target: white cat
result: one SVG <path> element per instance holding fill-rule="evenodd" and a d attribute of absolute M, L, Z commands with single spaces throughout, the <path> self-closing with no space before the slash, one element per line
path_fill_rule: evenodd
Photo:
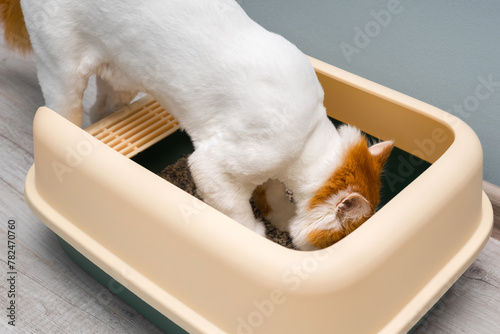
<path fill-rule="evenodd" d="M 263 223 L 254 219 L 249 200 L 255 188 L 269 179 L 278 179 L 293 191 L 297 209 L 289 227 L 295 245 L 301 249 L 325 248 L 356 228 L 373 213 L 378 202 L 380 171 L 393 146 L 392 142 L 379 143 L 369 148 L 359 131 L 351 127 L 344 127 L 337 131 L 327 117 L 323 103 L 323 90 L 307 57 L 283 37 L 268 31 L 250 19 L 234 0 L 152 0 L 140 2 L 130 0 L 82 1 L 56 0 L 2 0 L 2 18 L 5 24 L 7 43 L 28 51 L 31 44 L 46 105 L 80 126 L 82 118 L 82 96 L 90 76 L 97 73 L 98 99 L 90 115 L 94 121 L 126 103 L 140 91 L 151 94 L 176 118 L 194 142 L 195 150 L 188 161 L 199 192 L 206 202 L 261 235 L 265 234 Z M 24 37 L 20 1 L 30 43 Z M 273 184 L 260 188 L 265 193 Z"/>

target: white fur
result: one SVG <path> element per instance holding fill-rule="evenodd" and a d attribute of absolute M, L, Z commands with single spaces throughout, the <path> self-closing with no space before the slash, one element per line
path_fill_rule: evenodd
<path fill-rule="evenodd" d="M 255 220 L 248 201 L 255 187 L 270 178 L 280 179 L 293 191 L 299 211 L 337 166 L 343 150 L 360 137 L 359 131 L 346 126 L 339 133 L 327 118 L 323 104 L 323 90 L 307 57 L 293 45 L 280 36 L 267 31 L 249 18 L 234 0 L 152 0 L 141 2 L 129 0 L 90 0 L 80 1 L 58 0 L 22 0 L 22 6 L 35 55 L 39 79 L 47 106 L 57 111 L 76 124 L 81 125 L 81 101 L 89 76 L 96 73 L 99 77 L 101 89 L 92 119 L 97 119 L 123 103 L 127 103 L 137 91 L 148 92 L 174 115 L 193 140 L 195 151 L 188 160 L 198 189 L 206 202 L 260 234 L 265 234 L 262 223 Z"/>
<path fill-rule="evenodd" d="M 315 248 L 308 239 L 309 233 L 316 230 L 338 230 L 342 228 L 342 225 L 351 220 L 356 220 L 362 217 L 368 217 L 373 213 L 369 202 L 360 194 L 353 191 L 348 186 L 348 188 L 330 196 L 325 202 L 311 209 L 302 207 L 298 210 L 296 215 L 289 221 L 289 230 L 295 244 L 299 249 L 306 250 L 314 250 Z M 343 203 L 345 200 L 354 197 L 360 200 L 352 210 L 343 211 Z M 348 215 L 341 217 L 340 215 L 341 211 Z"/>

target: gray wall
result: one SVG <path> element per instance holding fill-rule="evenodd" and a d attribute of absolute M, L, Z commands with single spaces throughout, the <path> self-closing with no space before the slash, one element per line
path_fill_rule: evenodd
<path fill-rule="evenodd" d="M 280 34 L 298 46 L 304 53 L 358 75 L 396 90 L 447 111 L 461 118 L 476 132 L 483 146 L 484 156 L 484 179 L 500 186 L 500 152 L 498 148 L 500 141 L 500 0 L 470 1 L 422 1 L 400 0 L 364 1 L 326 0 L 238 0 L 249 16 L 269 30 Z M 367 29 L 370 35 L 364 39 L 360 36 L 359 31 Z"/>

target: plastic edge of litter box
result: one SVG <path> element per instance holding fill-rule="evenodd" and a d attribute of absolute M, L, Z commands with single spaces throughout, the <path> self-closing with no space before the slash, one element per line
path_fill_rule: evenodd
<path fill-rule="evenodd" d="M 487 196 L 483 191 L 482 196 L 482 211 L 480 223 L 474 233 L 460 250 L 443 267 L 398 315 L 379 333 L 406 333 L 419 324 L 419 320 L 423 318 L 428 311 L 435 305 L 476 259 L 487 244 L 493 228 L 493 212 L 491 204 Z M 401 318 L 407 320 L 399 320 Z"/>
<path fill-rule="evenodd" d="M 466 244 L 453 258 L 420 292 L 380 333 L 404 333 L 411 329 L 440 298 L 472 263 L 479 254 L 486 244 L 491 231 L 492 226 L 489 222 L 493 216 L 491 205 L 483 192 L 483 215 L 480 226 Z M 57 234 L 61 242 L 66 243 L 75 252 L 76 256 L 69 251 L 67 247 L 62 247 L 73 260 L 83 267 L 82 258 L 86 250 L 78 250 L 66 241 L 71 239 L 56 228 L 49 219 L 54 219 L 55 212 L 51 213 L 43 209 L 39 211 L 43 200 L 37 192 L 34 183 L 34 165 L 27 173 L 25 197 L 30 209 L 48 226 Z M 96 265 L 99 261 L 92 262 L 84 258 L 96 268 L 83 268 L 90 274 L 98 276 L 95 269 L 107 277 L 98 280 L 105 286 L 109 286 L 105 281 L 109 276 Z M 172 330 L 178 330 L 178 328 L 169 328 L 164 319 L 152 321 L 159 327 L 168 332 Z M 173 325 L 182 324 L 182 320 L 176 319 L 174 314 L 161 314 L 167 317 L 167 321 L 178 320 Z M 125 288 L 128 293 L 133 294 L 135 298 L 128 298 L 127 302 L 140 300 L 133 292 Z M 149 319 L 148 310 L 138 310 Z M 93 249 L 97 253 L 106 250 L 98 247 Z M 73 244 L 78 248 L 78 242 Z M 455 274 L 450 277 L 450 271 Z M 172 304 L 178 304 L 177 300 Z M 211 328 L 208 326 L 203 329 Z M 121 269 L 125 271 L 130 269 Z"/>
<path fill-rule="evenodd" d="M 491 234 L 493 226 L 493 212 L 491 204 L 486 194 L 481 190 L 481 195 L 476 197 L 481 199 L 480 217 L 474 231 L 461 248 L 415 296 L 379 333 L 406 333 L 418 324 L 418 320 L 422 318 L 474 261 L 486 245 Z M 386 87 L 380 85 L 316 59 L 309 57 L 317 72 L 328 76 L 334 71 L 336 79 L 364 91 L 391 101 L 396 104 L 401 105 L 421 114 L 425 114 L 434 120 L 447 126 L 455 135 L 454 141 L 442 155 L 460 154 L 459 150 L 461 145 L 464 145 L 477 155 L 476 162 L 480 165 L 475 169 L 481 176 L 476 178 L 475 192 L 482 188 L 478 185 L 482 179 L 482 151 L 478 138 L 468 125 L 457 117 L 428 104 L 410 97 Z"/>
<path fill-rule="evenodd" d="M 316 295 L 323 292 L 334 294 L 343 289 L 351 292 L 364 279 L 369 280 L 374 276 L 376 283 L 383 284 L 377 266 L 386 266 L 394 256 L 390 251 L 406 249 L 404 245 L 412 234 L 421 239 L 420 231 L 411 231 L 412 225 L 394 229 L 396 225 L 388 222 L 391 218 L 412 221 L 419 212 L 403 212 L 404 201 L 417 200 L 412 192 L 425 190 L 425 183 L 435 179 L 437 186 L 443 187 L 443 196 L 450 195 L 450 201 L 457 200 L 471 210 L 464 218 L 434 207 L 426 218 L 457 219 L 461 231 L 457 231 L 457 243 L 448 245 L 452 253 L 431 276 L 419 282 L 419 289 L 404 307 L 387 323 L 374 325 L 381 333 L 408 330 L 434 303 L 475 258 L 484 245 L 491 231 L 492 219 L 491 209 L 481 190 L 482 155 L 479 143 L 470 128 L 458 121 L 448 125 L 455 132 L 455 142 L 431 168 L 433 173 L 426 172 L 389 203 L 354 234 L 329 249 L 308 253 L 287 250 L 255 235 L 214 210 L 177 191 L 175 199 L 186 205 L 195 221 L 201 217 L 200 212 L 214 220 L 215 231 L 222 226 L 242 239 L 235 241 L 228 241 L 199 225 L 191 225 L 201 229 L 200 234 L 214 239 L 209 241 L 194 237 L 201 245 L 194 250 L 210 250 L 206 255 L 215 259 L 220 258 L 236 277 L 242 278 L 242 284 L 260 298 L 274 287 L 287 289 L 280 274 L 294 265 L 303 264 L 313 255 L 317 259 L 329 258 L 300 284 L 300 290 L 287 291 L 290 302 L 280 308 L 285 310 L 296 311 L 291 304 L 305 295 Z M 123 157 L 49 110 L 43 108 L 37 113 L 35 129 L 35 165 L 27 175 L 25 195 L 28 204 L 44 223 L 86 257 L 122 284 L 173 321 L 190 332 L 222 332 L 220 328 L 185 304 L 154 282 L 159 277 L 147 278 L 140 272 L 141 262 L 136 259 L 133 266 L 112 251 L 120 252 L 116 245 L 104 245 L 81 229 L 87 227 L 81 224 L 88 212 L 83 213 L 72 203 L 53 195 L 51 188 L 57 192 L 58 179 L 53 175 L 56 162 L 62 165 L 58 172 L 71 181 L 68 185 L 81 187 L 82 191 L 93 185 L 79 183 L 77 175 L 94 172 L 92 164 L 108 157 L 129 172 L 134 171 L 146 178 L 145 182 L 152 185 L 160 182 Z M 326 68 L 327 73 L 333 72 L 341 80 L 351 80 L 378 95 L 390 94 L 394 101 L 427 110 L 429 116 L 447 122 L 439 110 L 342 71 Z M 460 168 L 466 173 L 459 179 L 442 173 L 453 166 L 452 160 L 460 154 L 460 150 L 471 153 L 470 164 Z M 372 240 L 378 225 L 393 229 L 391 235 L 396 241 L 386 250 L 380 240 Z M 187 233 L 185 227 L 172 225 L 174 236 L 169 240 L 175 244 L 175 237 Z M 457 190 L 470 191 L 472 200 L 467 204 Z M 232 252 L 215 249 L 210 243 L 227 246 Z M 158 204 L 158 199 L 150 198 L 154 203 L 141 202 L 147 209 Z M 109 181 L 100 175 L 95 175 L 104 188 Z M 60 125 L 60 131 L 52 135 L 47 128 Z M 279 311 L 268 322 L 286 318 Z M 252 252 L 242 249 L 241 244 L 252 245 Z M 238 256 L 244 256 L 248 263 L 238 263 Z M 115 201 L 122 200 L 125 194 L 117 194 Z M 101 229 L 106 230 L 106 221 L 101 219 Z M 128 177 L 122 171 L 114 171 L 121 177 Z M 261 289 L 251 287 L 257 282 L 262 284 Z M 455 211 L 461 213 L 465 208 L 457 206 Z M 408 259 L 416 257 L 414 248 Z M 330 254 L 343 254 L 343 256 L 331 258 Z M 443 226 L 448 229 L 454 225 L 450 222 Z M 394 260 L 401 261 L 407 259 L 396 256 Z M 103 207 L 101 214 L 110 215 Z M 185 248 L 186 256 L 194 256 Z M 67 142 L 61 143 L 60 138 L 68 138 Z M 255 268 L 261 268 L 262 272 L 255 273 Z M 185 220 L 177 211 L 176 217 Z M 402 272 L 393 272 L 405 278 Z M 162 181 L 166 188 L 173 187 Z M 365 249 L 360 249 L 359 244 L 364 244 Z M 366 249 L 375 250 L 371 255 Z M 443 248 L 449 241 L 443 240 Z M 347 270 L 338 272 L 339 267 Z M 419 199 L 424 203 L 429 199 Z M 438 180 L 435 174 L 442 175 Z"/>
<path fill-rule="evenodd" d="M 166 333 L 173 334 L 187 334 L 187 332 L 148 304 L 132 292 L 126 288 L 107 274 L 92 262 L 86 258 L 72 246 L 58 236 L 57 238 L 60 245 L 64 252 L 77 264 L 85 271 L 110 291 L 135 309 L 141 314 Z"/>
<path fill-rule="evenodd" d="M 28 172 L 25 184 L 25 198 L 26 202 L 30 208 L 39 218 L 48 227 L 61 239 L 76 250 L 80 254 L 86 258 L 127 289 L 137 295 L 140 299 L 145 300 L 153 307 L 158 310 L 170 320 L 185 329 L 189 329 L 193 331 L 200 331 L 204 328 L 215 333 L 220 332 L 212 324 L 195 313 L 183 303 L 155 284 L 143 275 L 117 257 L 104 246 L 100 244 L 75 226 L 44 200 L 43 196 L 38 191 L 35 180 L 35 165 L 33 165 Z M 191 319 L 191 323 L 197 324 L 199 326 L 191 326 L 181 319 L 174 313 L 159 306 L 150 299 L 152 295 L 162 300 L 187 318 Z M 140 286 L 150 289 L 148 298 L 144 298 L 144 294 L 137 293 Z M 132 287 L 127 277 L 132 278 L 136 286 Z"/>

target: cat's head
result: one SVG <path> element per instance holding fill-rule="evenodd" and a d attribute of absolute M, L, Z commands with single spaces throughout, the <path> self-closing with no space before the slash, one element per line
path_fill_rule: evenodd
<path fill-rule="evenodd" d="M 291 235 L 296 246 L 303 250 L 311 250 L 325 248 L 335 243 L 352 232 L 374 214 L 379 201 L 379 195 L 381 183 L 380 176 L 383 167 L 391 152 L 394 145 L 393 141 L 384 141 L 368 147 L 365 137 L 361 137 L 349 145 L 345 150 L 340 164 L 326 181 L 313 194 L 309 201 L 299 209 L 290 230 Z"/>

